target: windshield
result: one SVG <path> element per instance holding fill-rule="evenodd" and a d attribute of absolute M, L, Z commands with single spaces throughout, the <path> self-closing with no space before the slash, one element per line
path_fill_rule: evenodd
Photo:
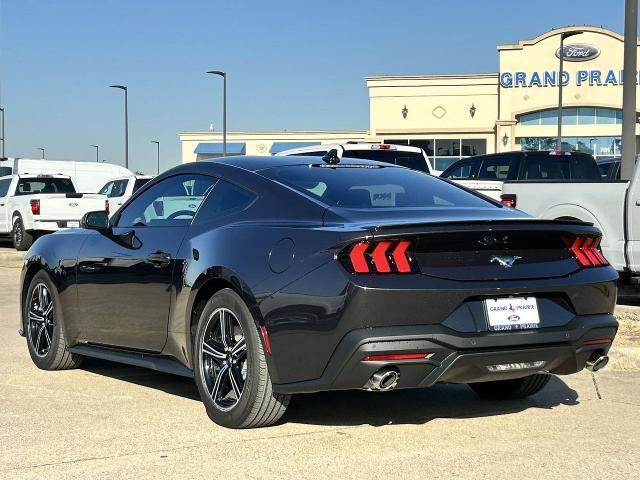
<path fill-rule="evenodd" d="M 448 207 L 465 207 L 478 208 L 496 206 L 487 200 L 437 178 L 404 168 L 346 164 L 331 166 L 325 164 L 310 166 L 302 165 L 270 168 L 260 172 L 263 176 L 279 182 L 320 201 L 330 206 L 365 209 L 394 207 L 419 208 Z"/>
<path fill-rule="evenodd" d="M 72 182 L 69 178 L 46 178 L 39 177 L 35 178 L 20 178 L 15 195 L 44 194 L 67 193 L 75 193 L 75 189 Z"/>
<path fill-rule="evenodd" d="M 370 149 L 366 150 L 345 150 L 343 154 L 343 158 L 352 158 L 374 160 L 401 166 L 425 172 L 429 172 L 425 158 L 421 152 L 401 151 L 391 149 L 389 150 Z"/>

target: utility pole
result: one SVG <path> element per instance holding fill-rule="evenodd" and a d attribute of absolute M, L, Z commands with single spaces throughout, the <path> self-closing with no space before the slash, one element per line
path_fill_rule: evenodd
<path fill-rule="evenodd" d="M 623 111 L 622 138 L 622 154 L 620 172 L 621 180 L 630 180 L 633 176 L 635 168 L 636 144 L 636 87 L 637 65 L 637 30 L 638 0 L 625 0 L 624 56 Z"/>

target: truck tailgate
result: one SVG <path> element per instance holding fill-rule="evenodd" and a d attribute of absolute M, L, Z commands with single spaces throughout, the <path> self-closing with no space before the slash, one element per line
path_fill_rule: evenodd
<path fill-rule="evenodd" d="M 71 194 L 61 194 L 39 195 L 34 198 L 40 201 L 40 214 L 35 219 L 42 221 L 51 221 L 66 220 L 79 221 L 86 212 L 101 210 L 105 210 L 105 196 L 96 194 L 86 194 L 75 193 Z"/>

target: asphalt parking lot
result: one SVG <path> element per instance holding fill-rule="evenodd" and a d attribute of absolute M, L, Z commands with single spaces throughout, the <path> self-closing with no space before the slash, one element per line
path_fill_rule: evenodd
<path fill-rule="evenodd" d="M 44 373 L 31 363 L 24 340 L 17 335 L 19 258 L 0 248 L 0 334 L 3 340 L 0 350 L 0 479 L 26 478 L 266 478 L 493 478 L 637 478 L 640 470 L 640 371 L 611 368 L 594 375 L 585 372 L 569 377 L 556 377 L 544 391 L 528 400 L 496 403 L 476 397 L 465 385 L 441 385 L 428 390 L 398 391 L 386 393 L 344 392 L 296 396 L 282 423 L 274 427 L 245 431 L 227 430 L 209 422 L 192 380 L 99 361 L 87 361 L 81 370 Z"/>

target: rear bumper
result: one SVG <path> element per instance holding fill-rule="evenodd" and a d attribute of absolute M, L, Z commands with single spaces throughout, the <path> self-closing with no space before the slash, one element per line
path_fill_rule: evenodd
<path fill-rule="evenodd" d="M 27 229 L 29 230 L 38 231 L 55 231 L 67 228 L 67 222 L 78 222 L 79 224 L 80 219 L 68 219 L 66 220 L 34 220 L 32 228 Z"/>
<path fill-rule="evenodd" d="M 345 336 L 332 356 L 322 376 L 314 380 L 284 384 L 274 384 L 274 390 L 283 393 L 300 393 L 330 390 L 361 389 L 366 387 L 371 376 L 382 368 L 393 368 L 400 372 L 400 378 L 397 388 L 416 388 L 427 387 L 439 382 L 458 383 L 469 383 L 522 377 L 541 371 L 557 374 L 571 374 L 582 370 L 590 356 L 595 352 L 606 354 L 612 344 L 583 345 L 583 341 L 591 339 L 614 338 L 619 325 L 612 314 L 577 316 L 563 328 L 552 328 L 514 332 L 459 333 L 440 325 L 431 325 L 396 327 L 382 327 L 352 331 Z M 431 354 L 428 359 L 418 360 L 364 362 L 363 357 L 374 355 L 425 352 Z M 494 365 L 534 363 L 541 366 L 495 371 Z"/>

